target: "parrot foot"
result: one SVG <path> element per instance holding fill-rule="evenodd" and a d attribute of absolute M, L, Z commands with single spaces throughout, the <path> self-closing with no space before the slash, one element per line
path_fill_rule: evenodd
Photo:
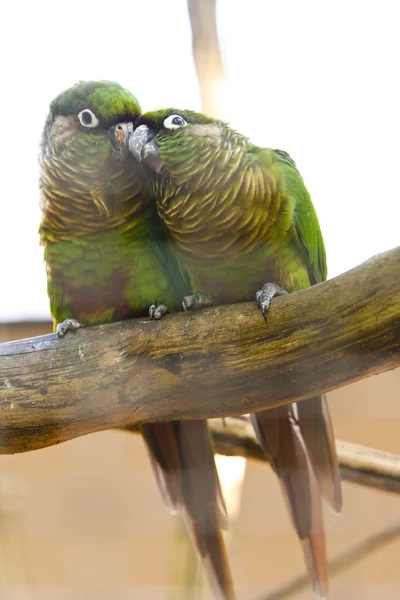
<path fill-rule="evenodd" d="M 69 331 L 76 332 L 74 331 L 81 327 L 81 325 L 77 320 L 73 319 L 65 319 L 65 320 L 57 325 L 56 330 L 57 335 L 61 338 L 65 336 L 65 334 Z"/>
<path fill-rule="evenodd" d="M 183 310 L 187 311 L 188 308 L 197 308 L 209 306 L 213 305 L 215 301 L 213 296 L 209 294 L 200 293 L 193 295 L 185 296 L 182 301 Z"/>
<path fill-rule="evenodd" d="M 262 289 L 256 292 L 256 301 L 259 308 L 264 318 L 269 307 L 271 301 L 273 297 L 289 293 L 284 288 L 277 284 L 268 282 L 264 285 Z"/>
<path fill-rule="evenodd" d="M 167 307 L 165 304 L 161 304 L 157 305 L 154 304 L 149 307 L 149 316 L 151 320 L 154 319 L 158 320 L 162 318 L 163 315 L 167 313 Z"/>

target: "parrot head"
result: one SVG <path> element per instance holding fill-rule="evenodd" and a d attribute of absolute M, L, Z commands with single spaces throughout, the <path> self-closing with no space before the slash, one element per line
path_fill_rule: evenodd
<path fill-rule="evenodd" d="M 121 138 L 121 132 L 126 124 L 134 122 L 140 114 L 141 108 L 136 98 L 128 91 L 116 83 L 105 81 L 89 82 L 80 82 L 59 94 L 50 105 L 50 111 L 45 124 L 42 141 L 42 149 L 44 153 L 60 153 L 68 149 L 69 145 L 80 138 L 94 141 L 100 145 L 104 138 L 113 145 L 117 145 Z"/>
<path fill-rule="evenodd" d="M 141 108 L 136 98 L 127 90 L 116 83 L 107 81 L 88 81 L 80 82 L 59 94 L 50 104 L 50 110 L 44 126 L 41 143 L 40 162 L 42 172 L 41 181 L 41 188 L 48 191 L 47 200 L 54 195 L 50 189 L 63 190 L 62 197 L 75 199 L 76 194 L 80 195 L 77 201 L 82 206 L 82 198 L 89 199 L 85 205 L 87 212 L 94 203 L 97 211 L 106 218 L 111 218 L 115 213 L 116 206 L 125 200 L 129 192 L 126 177 L 139 189 L 137 182 L 139 169 L 133 174 L 125 175 L 129 171 L 135 171 L 136 164 L 128 150 L 125 141 L 133 129 L 133 124 L 140 114 Z"/>
<path fill-rule="evenodd" d="M 197 155 L 198 159 L 208 149 L 220 147 L 226 132 L 229 128 L 226 124 L 200 113 L 173 108 L 169 108 L 144 114 L 136 121 L 134 132 L 129 135 L 129 148 L 135 158 L 158 174 L 167 173 L 178 183 L 183 183 L 185 170 L 188 175 L 185 165 Z"/>

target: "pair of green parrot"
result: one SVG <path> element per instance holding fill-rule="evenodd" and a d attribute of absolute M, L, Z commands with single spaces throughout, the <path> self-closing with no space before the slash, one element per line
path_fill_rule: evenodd
<path fill-rule="evenodd" d="M 260 148 L 222 122 L 189 110 L 165 109 L 143 115 L 135 96 L 114 82 L 82 82 L 63 92 L 52 102 L 42 137 L 40 182 L 42 217 L 40 233 L 46 263 L 51 311 L 60 337 L 69 329 L 149 314 L 158 319 L 166 312 L 214 304 L 256 300 L 264 316 L 273 296 L 316 284 L 326 278 L 325 250 L 318 220 L 309 195 L 293 160 L 283 151 Z M 253 414 L 251 418 L 258 439 L 280 481 L 295 530 L 299 536 L 314 591 L 320 597 L 327 596 L 328 586 L 321 494 L 337 513 L 342 505 L 340 477 L 331 422 L 325 397 L 319 397 Z M 227 517 L 206 420 L 187 420 L 142 425 L 142 432 L 160 491 L 169 511 L 181 514 L 202 560 L 215 598 L 234 600 L 235 594 L 221 530 L 226 527 Z"/>

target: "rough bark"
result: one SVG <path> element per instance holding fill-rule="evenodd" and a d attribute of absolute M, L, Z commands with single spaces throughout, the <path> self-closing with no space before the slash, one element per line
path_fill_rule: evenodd
<path fill-rule="evenodd" d="M 0 453 L 9 453 L 37 449 L 95 431 L 142 422 L 186 418 L 205 418 L 242 414 L 305 398 L 399 366 L 400 362 L 400 248 L 377 256 L 349 272 L 320 285 L 273 300 L 265 322 L 253 302 L 186 313 L 168 315 L 158 322 L 141 319 L 83 329 L 60 340 L 53 334 L 0 345 Z"/>

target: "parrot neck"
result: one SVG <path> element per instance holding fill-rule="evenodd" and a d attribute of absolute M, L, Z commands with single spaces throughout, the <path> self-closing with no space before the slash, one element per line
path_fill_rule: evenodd
<path fill-rule="evenodd" d="M 113 148 L 107 138 L 103 139 L 97 137 L 96 142 L 81 137 L 56 153 L 44 152 L 41 157 L 41 170 L 40 183 L 42 218 L 40 230 L 41 236 L 44 240 L 68 239 L 114 228 L 130 229 L 135 216 L 143 211 L 151 199 L 150 191 L 146 193 L 146 184 L 134 160 L 120 155 Z"/>

